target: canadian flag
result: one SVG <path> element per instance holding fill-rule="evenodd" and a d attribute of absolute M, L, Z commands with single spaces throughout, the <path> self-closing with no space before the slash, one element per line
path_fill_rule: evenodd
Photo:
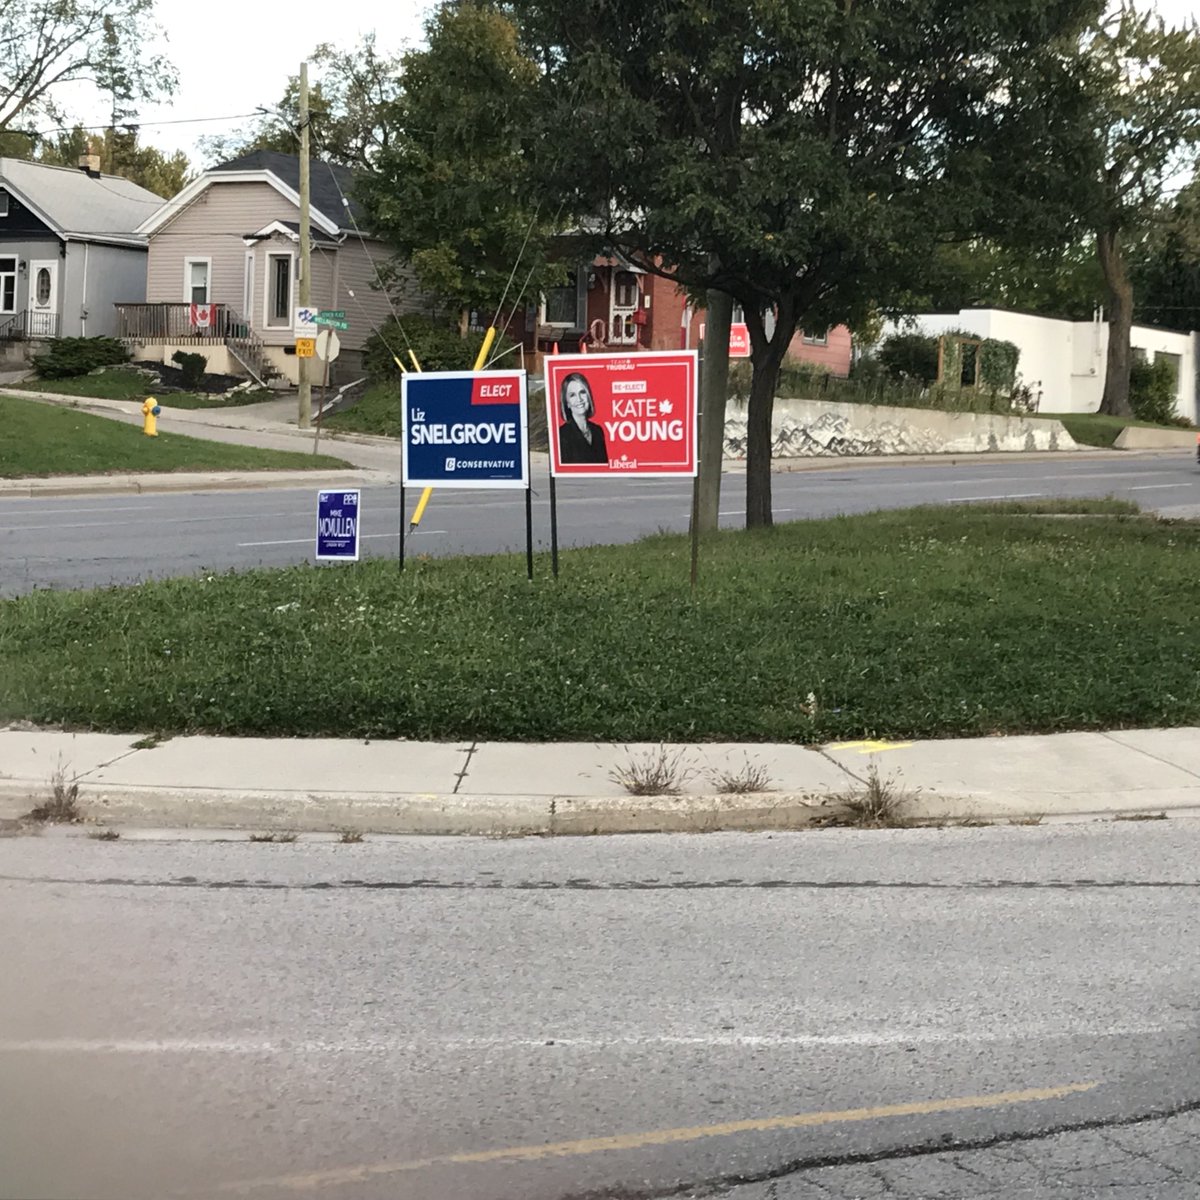
<path fill-rule="evenodd" d="M 190 304 L 189 323 L 193 329 L 211 329 L 214 323 L 215 315 L 215 304 Z"/>

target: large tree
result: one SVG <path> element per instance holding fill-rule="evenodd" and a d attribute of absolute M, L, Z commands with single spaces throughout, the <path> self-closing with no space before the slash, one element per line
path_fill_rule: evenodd
<path fill-rule="evenodd" d="M 53 165 L 76 166 L 84 155 L 93 153 L 99 156 L 101 171 L 128 179 L 164 198 L 170 198 L 180 192 L 191 176 L 191 168 L 187 155 L 181 151 L 166 153 L 153 146 L 142 144 L 135 126 L 107 129 L 102 132 L 90 132 L 80 125 L 45 141 L 35 157 L 37 161 Z"/>
<path fill-rule="evenodd" d="M 368 210 L 372 229 L 391 243 L 400 259 L 411 266 L 422 289 L 466 313 L 475 309 L 483 320 L 492 320 L 507 289 L 509 305 L 524 288 L 526 297 L 535 296 L 544 283 L 561 278 L 561 269 L 551 264 L 546 247 L 561 209 L 552 198 L 535 202 L 538 68 L 522 49 L 514 23 L 491 6 L 458 1 L 440 6 L 427 25 L 427 47 L 404 55 L 399 95 L 389 107 L 392 141 L 378 153 L 376 174 L 364 180 L 357 193 Z"/>
<path fill-rule="evenodd" d="M 392 103 L 399 89 L 400 58 L 381 52 L 374 33 L 367 33 L 352 49 L 344 50 L 328 43 L 317 46 L 310 57 L 310 128 L 313 152 L 323 159 L 351 167 L 372 168 L 379 154 L 390 146 L 394 136 Z M 232 135 L 204 138 L 205 157 L 214 162 L 229 159 L 256 149 L 297 153 L 299 122 L 299 74 L 291 76 L 278 103 L 250 128 Z"/>
<path fill-rule="evenodd" d="M 0 132 L 36 130 L 38 123 L 61 122 L 64 113 L 56 93 L 64 84 L 88 82 L 113 95 L 115 90 L 128 100 L 150 100 L 172 92 L 176 82 L 175 71 L 163 55 L 153 51 L 160 38 L 154 22 L 154 0 L 4 0 L 0 33 Z"/>
<path fill-rule="evenodd" d="M 1091 77 L 1092 122 L 1096 161 L 1092 177 L 1091 211 L 1097 255 L 1105 278 L 1109 337 L 1105 385 L 1100 411 L 1116 415 L 1129 415 L 1130 335 L 1135 303 L 1134 286 L 1128 255 L 1129 241 L 1145 235 L 1161 208 L 1171 183 L 1194 165 L 1200 134 L 1200 34 L 1194 21 L 1183 28 L 1167 28 L 1160 17 L 1127 3 L 1101 23 L 1083 45 L 1084 60 Z"/>
<path fill-rule="evenodd" d="M 1145 241 L 1144 250 L 1134 270 L 1135 314 L 1140 323 L 1173 329 L 1200 330 L 1200 177 L 1184 187 L 1162 211 Z"/>
<path fill-rule="evenodd" d="M 860 323 L 869 310 L 920 284 L 938 241 L 988 234 L 1023 223 L 1041 227 L 1051 182 L 1062 190 L 1081 167 L 1073 136 L 1076 95 L 1066 53 L 1096 14 L 1097 0 L 1000 0 L 984 6 L 952 0 L 690 0 L 658 5 L 635 0 L 514 0 L 513 6 L 545 70 L 547 126 L 541 171 L 572 209 L 607 213 L 604 236 L 694 291 L 715 287 L 737 298 L 750 328 L 753 373 L 748 414 L 747 525 L 771 524 L 772 408 L 781 365 L 796 329 Z"/>

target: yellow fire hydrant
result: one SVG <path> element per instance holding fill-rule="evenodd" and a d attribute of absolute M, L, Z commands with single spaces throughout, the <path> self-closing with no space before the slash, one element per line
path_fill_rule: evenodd
<path fill-rule="evenodd" d="M 157 417 L 161 412 L 161 408 L 154 397 L 148 397 L 144 402 L 141 409 L 144 419 L 143 432 L 146 436 L 157 437 Z"/>

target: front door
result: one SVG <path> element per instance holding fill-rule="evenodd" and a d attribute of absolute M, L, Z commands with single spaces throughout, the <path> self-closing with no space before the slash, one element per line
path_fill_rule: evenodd
<path fill-rule="evenodd" d="M 54 337 L 58 335 L 58 282 L 59 260 L 31 261 L 29 267 L 29 319 L 28 336 L 38 338 Z"/>

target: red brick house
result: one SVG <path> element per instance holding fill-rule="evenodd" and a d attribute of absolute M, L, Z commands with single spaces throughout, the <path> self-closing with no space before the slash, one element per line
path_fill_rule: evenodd
<path fill-rule="evenodd" d="M 705 310 L 689 308 L 685 294 L 669 280 L 640 269 L 620 255 L 597 256 L 589 265 L 574 270 L 566 284 L 546 291 L 538 308 L 526 323 L 524 342 L 527 351 L 539 355 L 552 351 L 556 345 L 562 352 L 577 352 L 584 343 L 588 351 L 601 352 L 697 348 Z M 797 333 L 789 350 L 789 361 L 812 363 L 835 375 L 848 376 L 852 359 L 851 333 L 843 325 L 828 331 Z"/>

